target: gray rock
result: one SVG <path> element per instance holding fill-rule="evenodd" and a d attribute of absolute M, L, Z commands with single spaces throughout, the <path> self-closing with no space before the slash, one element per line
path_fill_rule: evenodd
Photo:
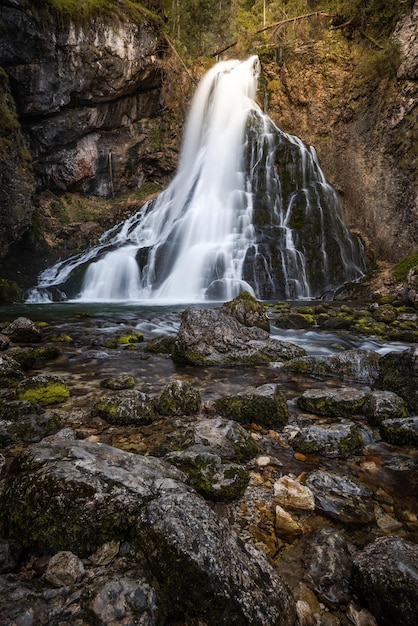
<path fill-rule="evenodd" d="M 351 415 L 360 413 L 367 397 L 367 393 L 361 390 L 348 387 L 331 389 L 307 389 L 297 400 L 297 406 L 302 409 L 319 415 L 347 417 Z"/>
<path fill-rule="evenodd" d="M 295 610 L 293 597 L 275 569 L 269 563 L 265 555 L 251 546 L 242 544 L 230 529 L 226 520 L 219 517 L 196 496 L 188 494 L 165 493 L 142 509 L 139 522 L 139 531 L 144 552 L 147 556 L 152 570 L 159 583 L 165 585 L 172 600 L 170 608 L 174 615 L 186 611 L 188 607 L 209 626 L 226 626 L 249 624 L 256 626 L 279 623 L 285 626 L 294 626 Z"/>
<path fill-rule="evenodd" d="M 351 598 L 352 591 L 351 587 L 352 561 L 344 534 L 334 528 L 324 527 L 313 532 L 309 539 L 308 546 L 304 554 L 304 559 L 307 579 L 311 584 L 320 601 L 332 607 L 347 603 Z"/>
<path fill-rule="evenodd" d="M 21 366 L 14 359 L 10 357 L 5 354 L 0 354 L 0 387 L 15 387 L 19 382 L 25 378 L 24 372 Z"/>
<path fill-rule="evenodd" d="M 13 322 L 3 329 L 3 333 L 8 336 L 13 343 L 36 343 L 40 341 L 42 337 L 42 333 L 39 327 L 31 320 L 25 317 L 19 317 L 13 321 Z"/>
<path fill-rule="evenodd" d="M 262 329 L 269 333 L 270 331 L 270 322 L 264 304 L 255 299 L 250 293 L 243 291 L 234 300 L 224 303 L 222 309 L 226 311 L 238 320 L 242 325 L 249 327 L 257 327 Z"/>
<path fill-rule="evenodd" d="M 375 425 L 379 425 L 383 420 L 388 419 L 406 417 L 407 410 L 405 401 L 395 393 L 388 391 L 375 390 L 368 395 L 364 407 L 364 411 L 370 424 Z"/>
<path fill-rule="evenodd" d="M 363 446 L 363 441 L 357 427 L 353 422 L 346 420 L 342 420 L 334 424 L 315 424 L 305 427 L 301 427 L 299 431 L 291 441 L 292 445 L 295 450 L 304 454 L 316 454 L 332 458 L 345 458 L 359 451 Z"/>
<path fill-rule="evenodd" d="M 246 424 L 254 423 L 267 428 L 280 429 L 287 423 L 289 415 L 289 410 L 285 397 L 276 384 L 266 384 L 255 388 L 250 386 L 246 391 L 233 396 L 225 396 L 215 400 L 214 405 L 215 410 L 224 417 Z"/>
<path fill-rule="evenodd" d="M 322 376 L 330 376 L 338 378 L 344 381 L 360 382 L 371 385 L 375 384 L 379 376 L 379 365 L 380 355 L 374 351 L 358 349 L 351 349 L 343 352 L 331 355 L 306 356 L 301 358 L 294 359 L 283 366 L 287 369 Z"/>
<path fill-rule="evenodd" d="M 306 481 L 306 484 L 314 494 L 316 509 L 326 515 L 343 523 L 358 524 L 366 524 L 374 521 L 375 517 L 373 502 L 371 498 L 373 494 L 362 482 L 357 479 L 333 472 L 329 472 L 317 470 L 310 473 Z"/>
<path fill-rule="evenodd" d="M 379 625 L 386 626 L 416 626 L 418 614 L 418 546 L 399 537 L 388 536 L 379 538 L 369 545 L 365 549 L 354 556 L 354 572 L 353 583 L 356 590 L 367 602 Z"/>
<path fill-rule="evenodd" d="M 418 412 L 418 349 L 411 348 L 402 352 L 389 352 L 380 359 L 379 364 L 379 387 L 385 390 L 392 391 L 404 399 L 409 409 L 413 412 Z"/>
<path fill-rule="evenodd" d="M 259 328 L 243 326 L 237 319 L 221 309 L 200 309 L 190 308 L 183 312 L 179 331 L 174 346 L 172 357 L 175 362 L 197 365 L 232 365 L 265 363 L 275 361 L 288 360 L 305 354 L 304 350 L 292 344 L 271 339 L 269 333 Z"/>
<path fill-rule="evenodd" d="M 174 416 L 185 415 L 192 415 L 200 412 L 201 402 L 200 392 L 189 383 L 185 381 L 177 380 L 166 385 L 160 394 L 155 400 L 155 405 L 157 412 L 161 415 L 170 415 Z"/>
<path fill-rule="evenodd" d="M 137 390 L 128 390 L 128 391 L 103 398 L 95 403 L 91 411 L 92 415 L 101 417 L 111 424 L 125 425 L 130 424 L 147 424 L 152 422 L 157 419 L 157 415 L 154 403 L 149 395 Z"/>
<path fill-rule="evenodd" d="M 380 428 L 380 432 L 383 438 L 390 443 L 397 445 L 407 445 L 418 446 L 418 416 L 396 419 L 389 419 L 382 421 Z"/>

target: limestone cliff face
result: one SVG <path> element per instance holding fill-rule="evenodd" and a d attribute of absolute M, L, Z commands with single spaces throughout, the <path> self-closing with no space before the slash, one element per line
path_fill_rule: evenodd
<path fill-rule="evenodd" d="M 284 131 L 297 135 L 316 148 L 327 177 L 339 191 L 345 220 L 349 228 L 361 234 L 369 251 L 378 259 L 393 262 L 416 250 L 418 239 L 418 189 L 417 166 L 418 140 L 418 79 L 418 1 L 412 10 L 399 24 L 393 36 L 400 42 L 404 58 L 396 77 L 391 79 L 361 79 L 356 69 L 364 62 L 355 46 L 338 31 L 329 30 L 325 36 L 286 55 L 285 49 L 282 62 L 265 62 L 266 87 L 269 98 L 269 114 Z"/>
<path fill-rule="evenodd" d="M 0 4 L 2 12 L 2 29 L 0 43 L 0 63 L 8 74 L 19 117 L 33 157 L 34 172 L 42 187 L 54 190 L 74 190 L 104 196 L 122 191 L 141 182 L 155 167 L 159 159 L 152 144 L 152 136 L 158 127 L 161 89 L 161 76 L 159 60 L 161 42 L 155 25 L 145 19 L 141 24 L 116 16 L 96 18 L 81 23 L 36 20 L 23 0 L 2 0 Z"/>

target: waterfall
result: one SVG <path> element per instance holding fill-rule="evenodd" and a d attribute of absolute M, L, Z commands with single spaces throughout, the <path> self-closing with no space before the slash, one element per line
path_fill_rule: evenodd
<path fill-rule="evenodd" d="M 71 290 L 78 292 L 69 296 L 87 302 L 148 300 L 178 302 L 197 302 L 207 300 L 230 300 L 244 289 L 261 299 L 304 299 L 320 297 L 332 292 L 347 281 L 358 280 L 365 273 L 360 241 L 350 233 L 341 218 L 336 192 L 326 181 L 313 148 L 305 145 L 300 139 L 282 132 L 255 102 L 260 66 L 258 56 L 252 56 L 244 61 L 232 60 L 219 62 L 207 72 L 199 84 L 192 102 L 176 175 L 166 189 L 134 215 L 102 236 L 97 245 L 42 272 L 37 287 L 31 291 L 27 301 L 41 301 L 52 297 L 66 298 Z"/>

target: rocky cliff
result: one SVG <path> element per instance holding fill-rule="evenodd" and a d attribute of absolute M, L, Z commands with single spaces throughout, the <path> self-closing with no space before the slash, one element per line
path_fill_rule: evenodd
<path fill-rule="evenodd" d="M 321 18 L 321 24 L 311 25 L 316 29 L 310 39 L 302 40 L 291 48 L 278 44 L 267 52 L 265 61 L 266 83 L 270 114 L 282 129 L 298 136 L 316 147 L 326 175 L 338 190 L 347 225 L 361 234 L 369 251 L 378 259 L 393 262 L 416 250 L 418 239 L 418 180 L 417 175 L 418 119 L 417 107 L 418 95 L 418 1 L 398 24 L 387 49 L 383 50 L 373 41 L 356 39 L 357 34 L 330 26 L 329 17 Z M 396 42 L 400 47 L 402 63 L 396 63 Z"/>

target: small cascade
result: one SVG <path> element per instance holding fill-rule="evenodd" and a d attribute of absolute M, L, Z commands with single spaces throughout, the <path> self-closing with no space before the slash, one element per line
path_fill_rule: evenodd
<path fill-rule="evenodd" d="M 326 296 L 348 281 L 360 280 L 365 270 L 360 241 L 350 233 L 341 218 L 336 192 L 326 181 L 313 148 L 305 145 L 300 139 L 282 132 L 255 102 L 260 66 L 257 55 L 243 61 L 222 61 L 209 70 L 200 83 L 192 102 L 177 173 L 167 189 L 124 222 L 105 233 L 97 245 L 42 272 L 37 286 L 28 296 L 27 302 L 69 298 L 90 302 L 147 300 L 177 302 L 222 301 L 231 299 L 244 289 L 261 299 L 308 299 Z"/>

